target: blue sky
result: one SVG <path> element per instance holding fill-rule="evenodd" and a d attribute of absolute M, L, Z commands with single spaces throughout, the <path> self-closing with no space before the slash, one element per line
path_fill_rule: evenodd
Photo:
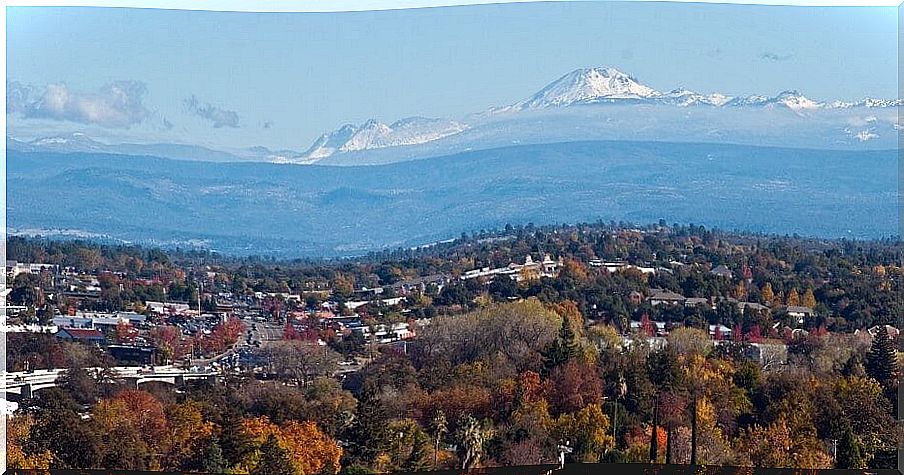
<path fill-rule="evenodd" d="M 80 131 L 102 140 L 195 143 L 216 147 L 263 146 L 304 150 L 317 136 L 344 123 L 376 118 L 386 122 L 413 115 L 455 117 L 520 100 L 567 72 L 578 67 L 614 66 L 660 91 L 682 86 L 702 92 L 775 94 L 786 89 L 795 89 L 820 100 L 897 96 L 897 9 L 892 7 L 832 8 L 656 3 L 578 2 L 488 5 L 345 13 L 243 13 L 129 9 L 16 7 L 7 10 L 7 52 L 8 96 L 7 119 L 10 134 L 24 138 Z M 30 107 L 36 98 L 62 100 L 60 108 L 51 112 Z"/>

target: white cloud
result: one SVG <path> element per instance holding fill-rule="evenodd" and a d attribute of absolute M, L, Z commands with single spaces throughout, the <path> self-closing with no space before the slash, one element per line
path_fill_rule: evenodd
<path fill-rule="evenodd" d="M 15 82 L 7 82 L 7 113 L 20 115 L 26 118 L 36 118 L 75 122 L 113 128 L 128 128 L 143 121 L 150 113 L 143 103 L 147 90 L 146 85 L 139 81 L 122 80 L 111 83 L 94 92 L 85 92 L 72 90 L 64 83 L 50 84 L 42 88 Z"/>

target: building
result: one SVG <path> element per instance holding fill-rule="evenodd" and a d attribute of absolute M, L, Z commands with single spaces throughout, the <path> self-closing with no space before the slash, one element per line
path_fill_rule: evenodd
<path fill-rule="evenodd" d="M 716 307 L 714 299 L 710 298 L 694 297 L 690 297 L 685 300 L 684 305 L 688 308 L 693 308 L 702 307 L 714 310 Z"/>
<path fill-rule="evenodd" d="M 111 356 L 117 360 L 120 364 L 129 365 L 154 365 L 156 358 L 156 348 L 152 346 L 138 346 L 116 345 L 108 345 L 107 350 Z"/>
<path fill-rule="evenodd" d="M 687 299 L 683 295 L 664 289 L 651 289 L 650 294 L 647 298 L 651 305 L 655 306 L 660 305 L 684 305 Z"/>
<path fill-rule="evenodd" d="M 533 260 L 531 256 L 527 255 L 523 264 L 511 263 L 507 267 L 495 268 L 486 267 L 467 271 L 460 277 L 463 280 L 484 277 L 488 278 L 491 280 L 498 276 L 506 276 L 516 281 L 521 281 L 527 279 L 545 277 L 553 278 L 557 277 L 562 264 L 562 259 L 554 260 L 546 253 L 543 260 L 539 262 Z"/>
<path fill-rule="evenodd" d="M 865 330 L 857 330 L 853 333 L 857 335 L 865 331 L 869 334 L 871 338 L 875 337 L 882 327 L 885 327 L 887 333 L 891 339 L 895 339 L 899 336 L 900 332 L 896 327 L 889 325 L 876 325 Z"/>
<path fill-rule="evenodd" d="M 19 275 L 24 273 L 31 274 L 39 274 L 46 270 L 52 272 L 55 276 L 59 271 L 59 266 L 54 264 L 32 263 L 21 263 L 14 260 L 6 260 L 6 270 L 8 278 L 10 282 Z"/>
<path fill-rule="evenodd" d="M 732 335 L 732 330 L 728 327 L 722 324 L 716 325 L 708 325 L 708 331 L 710 338 L 714 340 L 718 340 L 731 339 Z"/>
<path fill-rule="evenodd" d="M 801 306 L 789 306 L 780 307 L 778 314 L 792 318 L 799 324 L 803 324 L 805 319 L 815 317 L 817 313 L 812 308 Z"/>
<path fill-rule="evenodd" d="M 748 309 L 750 309 L 753 311 L 758 313 L 763 312 L 769 312 L 769 307 L 758 303 L 752 302 L 738 302 L 738 306 L 742 313 Z"/>
<path fill-rule="evenodd" d="M 729 279 L 733 278 L 733 273 L 727 266 L 723 265 L 719 265 L 710 271 L 710 274 Z"/>
<path fill-rule="evenodd" d="M 106 345 L 107 341 L 102 332 L 95 329 L 73 328 L 62 328 L 56 333 L 55 337 L 62 340 L 100 345 Z"/>
<path fill-rule="evenodd" d="M 443 274 L 428 275 L 430 276 L 419 277 L 390 285 L 389 287 L 399 294 L 406 294 L 413 291 L 417 291 L 422 292 L 426 291 L 428 287 L 433 286 L 439 291 L 452 279 L 448 276 Z"/>

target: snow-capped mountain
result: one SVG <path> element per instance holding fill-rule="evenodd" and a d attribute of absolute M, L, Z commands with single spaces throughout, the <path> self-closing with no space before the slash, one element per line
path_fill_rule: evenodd
<path fill-rule="evenodd" d="M 334 131 L 320 136 L 302 155 L 302 160 L 310 162 L 339 153 L 421 144 L 433 141 L 462 132 L 468 128 L 466 124 L 453 120 L 418 117 L 412 117 L 397 121 L 389 125 L 372 119 L 360 125 L 346 124 Z"/>
<path fill-rule="evenodd" d="M 722 93 L 701 93 L 685 88 L 662 92 L 615 68 L 579 68 L 564 75 L 522 100 L 506 106 L 487 109 L 460 119 L 411 117 L 388 124 L 372 119 L 360 124 L 346 124 L 317 138 L 304 152 L 257 147 L 219 150 L 196 145 L 174 144 L 107 144 L 96 141 L 80 133 L 22 141 L 7 137 L 8 148 L 29 151 L 112 153 L 207 161 L 260 161 L 297 164 L 376 164 L 524 143 L 545 143 L 587 140 L 669 140 L 786 145 L 815 148 L 824 147 L 881 148 L 895 146 L 898 130 L 896 107 L 904 105 L 903 100 L 867 98 L 853 101 L 812 99 L 793 89 L 774 95 L 734 95 Z"/>
<path fill-rule="evenodd" d="M 40 150 L 64 152 L 76 151 L 83 152 L 104 152 L 108 149 L 109 145 L 93 140 L 84 133 L 77 132 L 66 135 L 58 136 L 41 137 L 28 142 L 30 146 Z"/>
<path fill-rule="evenodd" d="M 652 88 L 638 82 L 628 75 L 614 68 L 591 68 L 575 70 L 561 77 L 548 85 L 531 97 L 510 107 L 515 110 L 536 109 L 613 101 L 637 100 L 652 99 L 659 97 L 661 93 Z"/>
<path fill-rule="evenodd" d="M 698 105 L 721 106 L 732 100 L 732 98 L 719 93 L 706 95 L 702 94 L 683 88 L 679 88 L 657 97 L 659 103 L 670 104 L 683 107 Z"/>
<path fill-rule="evenodd" d="M 629 103 L 674 105 L 684 107 L 705 105 L 719 107 L 771 107 L 782 106 L 797 112 L 807 110 L 865 107 L 870 108 L 896 107 L 904 104 L 901 100 L 889 100 L 868 98 L 854 102 L 822 102 L 810 99 L 796 90 L 784 91 L 775 96 L 756 95 L 740 96 L 733 96 L 720 93 L 702 94 L 685 88 L 680 88 L 664 93 L 642 83 L 633 77 L 615 68 L 576 69 L 551 83 L 529 98 L 506 107 L 496 108 L 494 112 L 504 112 L 563 107 L 575 105 Z"/>

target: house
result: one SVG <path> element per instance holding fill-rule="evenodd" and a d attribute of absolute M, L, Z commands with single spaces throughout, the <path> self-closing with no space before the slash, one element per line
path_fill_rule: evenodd
<path fill-rule="evenodd" d="M 719 265 L 710 271 L 710 274 L 729 279 L 731 279 L 733 275 L 731 271 L 727 266 L 723 265 Z"/>
<path fill-rule="evenodd" d="M 746 346 L 746 356 L 753 361 L 757 363 L 765 369 L 771 368 L 785 364 L 787 361 L 787 346 L 783 344 L 773 343 L 753 343 Z"/>
<path fill-rule="evenodd" d="M 752 302 L 738 302 L 738 308 L 742 313 L 749 308 L 753 311 L 758 313 L 761 312 L 765 312 L 769 310 L 769 307 L 758 303 Z"/>
<path fill-rule="evenodd" d="M 29 274 L 39 274 L 46 270 L 55 275 L 59 273 L 59 266 L 54 264 L 32 263 L 21 263 L 14 260 L 6 260 L 6 267 L 7 275 L 10 281 L 20 274 L 26 273 Z"/>
<path fill-rule="evenodd" d="M 779 309 L 778 314 L 792 318 L 799 324 L 803 324 L 805 319 L 815 317 L 817 313 L 812 308 L 800 306 L 784 306 Z"/>
<path fill-rule="evenodd" d="M 85 343 L 89 343 L 99 345 L 106 345 L 107 341 L 103 334 L 98 330 L 94 329 L 72 328 L 63 328 L 58 331 L 55 336 L 57 338 L 66 341 L 73 341 Z"/>
<path fill-rule="evenodd" d="M 650 294 L 647 298 L 651 305 L 655 306 L 664 304 L 667 305 L 684 305 L 686 299 L 683 295 L 664 289 L 651 289 Z"/>
<path fill-rule="evenodd" d="M 732 330 L 728 327 L 724 325 L 721 324 L 717 325 L 708 325 L 708 332 L 711 338 L 715 340 L 731 339 L 732 335 Z"/>
<path fill-rule="evenodd" d="M 406 294 L 413 291 L 425 292 L 430 285 L 434 286 L 440 291 L 450 280 L 449 276 L 442 274 L 435 274 L 416 278 L 396 283 L 389 286 L 391 288 L 396 292 L 400 294 Z"/>
<path fill-rule="evenodd" d="M 511 263 L 507 267 L 495 268 L 485 267 L 467 271 L 459 278 L 463 280 L 483 277 L 494 278 L 497 276 L 506 276 L 516 281 L 520 281 L 531 278 L 546 277 L 554 278 L 558 276 L 558 272 L 562 265 L 562 260 L 553 260 L 547 253 L 543 260 L 539 262 L 534 261 L 531 255 L 527 255 L 523 264 Z"/>
<path fill-rule="evenodd" d="M 662 337 L 666 336 L 668 332 L 667 324 L 665 322 L 655 321 L 650 321 L 650 324 L 654 327 L 655 336 Z M 630 326 L 632 333 L 642 332 L 642 322 L 638 321 L 631 321 Z"/>
<path fill-rule="evenodd" d="M 715 301 L 711 298 L 706 298 L 690 297 L 685 299 L 685 308 L 692 308 L 701 307 L 708 308 L 714 310 L 715 308 Z"/>
<path fill-rule="evenodd" d="M 876 336 L 882 327 L 885 327 L 886 331 L 890 338 L 895 339 L 899 336 L 900 332 L 896 327 L 889 325 L 876 325 L 865 330 L 870 336 L 871 338 Z M 857 335 L 864 331 L 864 330 L 856 330 L 853 334 Z"/>

